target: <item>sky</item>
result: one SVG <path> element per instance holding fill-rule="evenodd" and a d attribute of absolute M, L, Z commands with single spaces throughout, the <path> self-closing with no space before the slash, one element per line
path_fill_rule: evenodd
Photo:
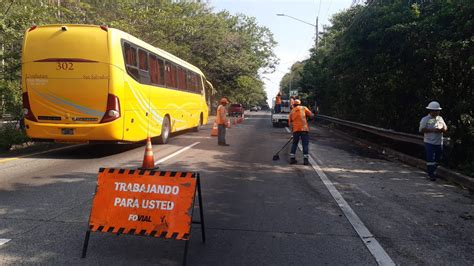
<path fill-rule="evenodd" d="M 227 10 L 232 14 L 240 13 L 257 18 L 258 25 L 267 27 L 273 34 L 275 39 L 278 43 L 274 51 L 280 62 L 274 73 L 263 75 L 263 79 L 268 98 L 269 105 L 271 106 L 271 100 L 277 93 L 279 89 L 279 84 L 284 74 L 288 72 L 293 63 L 309 58 L 309 49 L 314 45 L 315 27 L 293 19 L 288 17 L 275 15 L 282 13 L 299 19 L 312 24 L 316 24 L 316 17 L 319 16 L 319 31 L 321 31 L 324 25 L 330 25 L 329 20 L 333 14 L 343 10 L 349 8 L 354 0 L 244 0 L 208 0 L 207 2 L 217 11 Z"/>

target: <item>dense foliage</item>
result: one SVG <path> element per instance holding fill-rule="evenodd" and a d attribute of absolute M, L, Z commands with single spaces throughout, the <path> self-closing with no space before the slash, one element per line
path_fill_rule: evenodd
<path fill-rule="evenodd" d="M 214 99 L 226 95 L 233 101 L 237 101 L 246 105 L 266 105 L 266 96 L 259 73 L 272 72 L 277 61 L 272 49 L 276 44 L 270 31 L 266 28 L 258 25 L 253 17 L 242 15 L 230 15 L 227 11 L 215 13 L 209 5 L 184 1 L 146 0 L 110 0 L 106 1 L 92 0 L 62 0 L 58 1 L 38 0 L 7 1 L 0 1 L 0 39 L 2 46 L 0 50 L 0 60 L 4 60 L 0 70 L 0 114 L 7 112 L 17 115 L 21 113 L 21 91 L 20 87 L 21 73 L 21 50 L 22 40 L 25 30 L 33 25 L 71 23 L 105 25 L 123 30 L 153 45 L 168 51 L 201 68 L 218 92 Z"/>
<path fill-rule="evenodd" d="M 311 58 L 305 61 L 299 84 L 304 92 L 310 95 L 309 101 L 317 101 L 323 113 L 341 118 L 404 132 L 417 133 L 419 121 L 426 113 L 425 106 L 432 100 L 438 100 L 443 108 L 442 115 L 447 122 L 449 130 L 448 135 L 453 141 L 454 145 L 449 164 L 462 169 L 469 174 L 474 174 L 474 16 L 474 1 L 439 0 L 425 1 L 389 0 L 377 0 L 363 6 L 355 6 L 332 17 L 332 26 L 326 27 L 318 49 L 313 49 Z"/>
<path fill-rule="evenodd" d="M 290 91 L 297 91 L 301 92 L 302 91 L 301 84 L 301 75 L 303 70 L 304 64 L 305 63 L 299 62 L 295 62 L 290 69 L 290 72 L 285 74 L 280 82 L 280 89 L 283 93 L 283 95 L 290 95 Z"/>

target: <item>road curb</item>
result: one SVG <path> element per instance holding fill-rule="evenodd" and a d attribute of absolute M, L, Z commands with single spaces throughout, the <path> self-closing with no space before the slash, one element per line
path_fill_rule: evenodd
<path fill-rule="evenodd" d="M 384 155 L 390 159 L 395 159 L 408 165 L 413 166 L 422 170 L 426 171 L 426 164 L 425 160 L 410 156 L 394 150 L 379 145 L 366 140 L 363 140 L 347 134 L 344 132 L 336 129 L 330 128 L 324 125 L 320 124 L 320 126 L 324 127 L 337 135 L 345 139 L 353 142 L 360 146 L 374 150 Z M 468 176 L 454 171 L 446 168 L 440 165 L 437 170 L 437 176 L 447 181 L 467 189 L 474 195 L 474 178 Z"/>

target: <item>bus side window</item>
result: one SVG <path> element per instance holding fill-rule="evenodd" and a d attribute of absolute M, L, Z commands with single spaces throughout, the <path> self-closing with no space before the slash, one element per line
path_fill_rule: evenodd
<path fill-rule="evenodd" d="M 148 70 L 149 69 L 148 64 L 148 53 L 145 51 L 141 49 L 138 49 L 138 63 L 139 69 L 140 83 L 145 84 L 150 84 L 150 76 Z"/>
<path fill-rule="evenodd" d="M 199 93 L 198 80 L 198 75 L 194 73 L 191 74 L 191 78 L 193 85 L 193 92 L 198 93 Z"/>
<path fill-rule="evenodd" d="M 130 44 L 126 43 L 124 43 L 125 59 L 125 61 L 126 65 L 133 66 L 137 66 L 136 55 L 136 49 L 130 46 Z"/>
<path fill-rule="evenodd" d="M 205 93 L 204 86 L 204 80 L 202 76 L 200 75 L 198 75 L 198 93 L 202 95 L 203 94 Z"/>
<path fill-rule="evenodd" d="M 171 80 L 171 87 L 173 88 L 177 88 L 177 67 L 173 64 L 171 64 L 171 74 L 170 72 Z"/>
<path fill-rule="evenodd" d="M 180 67 L 178 67 L 178 89 L 183 90 L 183 91 L 186 90 L 186 73 L 184 69 Z"/>
<path fill-rule="evenodd" d="M 151 83 L 157 85 L 165 85 L 165 76 L 164 78 L 165 72 L 165 68 L 163 60 L 152 54 L 151 53 L 149 57 L 150 69 L 150 73 Z"/>
<path fill-rule="evenodd" d="M 164 61 L 162 59 L 158 58 L 157 59 L 159 70 L 159 75 L 158 84 L 161 85 L 165 85 L 165 68 Z"/>
<path fill-rule="evenodd" d="M 159 84 L 159 77 L 160 79 L 159 73 L 159 69 L 157 57 L 151 54 L 149 55 L 150 73 L 150 80 L 152 84 Z"/>
<path fill-rule="evenodd" d="M 128 74 L 138 81 L 139 79 L 139 75 L 137 65 L 137 49 L 133 47 L 129 44 L 128 43 L 124 43 L 124 50 L 126 69 Z"/>
<path fill-rule="evenodd" d="M 191 92 L 194 92 L 195 90 L 195 86 L 193 85 L 195 85 L 192 78 L 193 73 L 191 71 L 187 71 L 186 80 L 187 78 L 187 90 Z"/>
<path fill-rule="evenodd" d="M 169 62 L 165 61 L 165 85 L 168 87 L 172 87 L 171 72 L 171 66 Z"/>
<path fill-rule="evenodd" d="M 139 57 L 138 56 L 139 62 L 139 66 L 140 70 L 147 71 L 148 71 L 148 67 L 147 52 L 143 51 L 144 50 L 139 49 L 138 53 Z"/>

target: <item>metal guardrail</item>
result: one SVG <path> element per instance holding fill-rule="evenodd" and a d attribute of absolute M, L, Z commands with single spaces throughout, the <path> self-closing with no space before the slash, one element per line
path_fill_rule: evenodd
<path fill-rule="evenodd" d="M 13 115 L 12 114 L 4 113 L 5 114 L 0 114 L 0 119 L 4 121 L 9 121 L 13 119 Z"/>
<path fill-rule="evenodd" d="M 325 120 L 338 124 L 357 129 L 381 136 L 391 139 L 420 145 L 424 145 L 423 142 L 423 136 L 419 135 L 399 132 L 392 130 L 381 128 L 376 127 L 364 124 L 354 122 L 328 116 L 318 114 L 316 117 Z M 449 138 L 443 138 L 448 141 L 449 141 Z"/>
<path fill-rule="evenodd" d="M 0 118 L 0 128 L 7 125 L 12 125 L 19 126 L 19 121 L 14 119 L 16 118 L 13 115 L 9 114 L 2 114 Z"/>
<path fill-rule="evenodd" d="M 419 135 L 404 133 L 363 124 L 344 120 L 328 116 L 318 114 L 317 118 L 348 127 L 357 129 L 394 140 L 402 141 L 419 145 L 423 145 L 423 136 Z M 469 189 L 474 195 L 474 178 L 454 171 L 441 166 L 437 170 L 440 177 L 455 183 Z M 416 166 L 421 169 L 425 168 L 424 160 L 421 160 L 410 156 L 400 155 L 401 153 L 394 150 L 390 152 L 394 154 L 402 161 L 410 165 Z M 444 138 L 445 146 L 451 147 L 450 138 Z"/>

